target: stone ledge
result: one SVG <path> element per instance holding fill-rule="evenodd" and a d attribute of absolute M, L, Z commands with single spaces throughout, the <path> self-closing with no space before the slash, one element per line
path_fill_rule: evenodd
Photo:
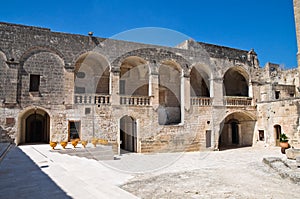
<path fill-rule="evenodd" d="M 296 161 L 287 160 L 287 161 L 277 157 L 266 157 L 268 158 L 263 158 L 263 163 L 264 163 L 273 169 L 283 178 L 288 178 L 294 183 L 300 185 L 300 168 L 297 167 Z"/>

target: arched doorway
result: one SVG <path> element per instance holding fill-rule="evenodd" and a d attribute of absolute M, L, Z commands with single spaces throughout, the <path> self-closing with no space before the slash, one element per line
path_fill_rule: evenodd
<path fill-rule="evenodd" d="M 277 124 L 278 125 L 274 125 L 274 132 L 275 136 L 274 134 L 275 142 L 275 146 L 279 146 L 280 139 L 280 135 L 282 131 L 281 130 L 281 126 Z"/>
<path fill-rule="evenodd" d="M 232 113 L 225 118 L 221 124 L 221 133 L 219 137 L 219 149 L 222 150 L 232 148 L 236 148 L 248 146 L 252 146 L 254 137 L 254 132 L 256 120 L 254 118 L 243 112 L 234 112 L 236 113 Z"/>
<path fill-rule="evenodd" d="M 131 152 L 137 152 L 137 134 L 136 121 L 132 117 L 125 115 L 127 116 L 123 116 L 120 121 L 120 148 L 126 151 Z"/>
<path fill-rule="evenodd" d="M 25 143 L 48 143 L 49 141 L 49 137 L 50 127 L 49 123 L 50 119 L 48 114 L 45 112 L 41 110 L 35 110 L 35 111 L 31 113 L 26 117 L 24 122 L 25 124 Z"/>

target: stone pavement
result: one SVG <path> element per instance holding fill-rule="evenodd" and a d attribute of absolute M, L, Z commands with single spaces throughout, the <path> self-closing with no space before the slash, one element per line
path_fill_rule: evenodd
<path fill-rule="evenodd" d="M 109 169 L 96 160 L 81 158 L 75 156 L 63 155 L 55 152 L 51 152 L 49 145 L 25 145 L 18 147 L 12 147 L 0 164 L 0 198 L 10 199 L 21 198 L 83 198 L 87 199 L 92 198 L 136 198 L 135 196 L 117 187 L 132 177 L 132 175 L 125 174 Z"/>
<path fill-rule="evenodd" d="M 280 152 L 280 148 L 249 148 L 233 149 L 224 151 L 208 152 L 175 153 L 167 154 L 136 154 L 132 153 L 115 156 L 115 160 L 100 161 L 54 152 L 48 144 L 42 145 L 26 145 L 18 147 L 12 147 L 0 164 L 0 198 L 47 198 L 52 197 L 59 198 L 137 198 L 136 196 L 143 198 L 178 198 L 182 197 L 203 198 L 284 198 L 286 190 L 290 190 L 287 196 L 297 198 L 297 193 L 291 190 L 299 190 L 299 186 L 286 179 L 282 179 L 279 175 L 264 165 L 262 161 L 264 157 L 271 157 L 286 158 Z"/>

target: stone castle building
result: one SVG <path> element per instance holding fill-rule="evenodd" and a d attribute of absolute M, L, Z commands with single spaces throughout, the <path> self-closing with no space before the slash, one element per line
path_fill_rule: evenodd
<path fill-rule="evenodd" d="M 264 145 L 278 145 L 280 133 L 286 133 L 290 144 L 296 147 L 300 145 L 300 108 L 299 69 L 282 70 L 278 64 L 268 63 L 263 67 L 259 66 L 259 61 L 254 50 L 243 50 L 209 44 L 188 40 L 173 48 L 94 37 L 91 32 L 87 36 L 55 32 L 50 29 L 4 23 L 0 23 L 0 141 L 11 141 L 17 144 L 69 140 L 76 138 L 90 140 L 95 137 L 109 140 L 116 151 L 124 150 L 143 153 L 148 152 L 211 150 L 233 147 Z M 294 0 L 294 6 L 298 49 L 300 44 L 300 0 Z M 298 52 L 298 66 L 300 62 L 300 56 Z"/>

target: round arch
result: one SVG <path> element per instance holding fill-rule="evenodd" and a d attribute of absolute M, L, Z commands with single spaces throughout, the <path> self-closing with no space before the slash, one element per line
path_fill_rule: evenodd
<path fill-rule="evenodd" d="M 240 66 L 235 66 L 237 67 L 232 67 L 227 70 L 224 74 L 223 79 L 224 88 L 225 92 L 225 96 L 243 96 L 248 97 L 249 95 L 249 88 L 250 76 L 248 72 L 242 67 Z"/>
<path fill-rule="evenodd" d="M 209 97 L 211 96 L 210 92 L 211 88 L 211 85 L 210 80 L 213 79 L 211 71 L 209 67 L 201 65 L 195 64 L 194 64 L 191 69 L 190 74 L 190 92 L 192 97 Z"/>
<path fill-rule="evenodd" d="M 150 70 L 148 62 L 142 58 L 138 56 L 129 56 L 124 59 L 121 62 L 119 78 L 120 84 L 119 92 L 121 95 L 138 96 L 148 96 L 149 94 L 149 78 Z"/>
<path fill-rule="evenodd" d="M 183 70 L 181 69 L 180 64 L 175 61 L 171 59 L 172 60 L 164 59 L 159 66 L 159 109 L 158 111 L 159 115 L 158 120 L 159 118 L 159 124 L 164 125 L 172 125 L 181 123 L 182 115 L 181 116 L 182 111 L 181 109 L 182 97 L 181 99 L 182 94 L 181 92 L 182 88 L 181 79 Z"/>
<path fill-rule="evenodd" d="M 16 144 L 33 143 L 49 143 L 50 139 L 50 120 L 51 116 L 47 110 L 41 107 L 35 106 L 29 106 L 20 112 L 18 118 L 18 131 L 16 140 Z"/>
<path fill-rule="evenodd" d="M 21 66 L 23 66 L 24 62 L 26 62 L 27 59 L 33 55 L 40 52 L 49 52 L 55 54 L 61 59 L 63 67 L 65 64 L 64 57 L 62 53 L 56 49 L 49 46 L 34 46 L 32 47 L 25 51 L 26 52 L 22 54 L 19 60 Z"/>
<path fill-rule="evenodd" d="M 110 65 L 106 57 L 99 53 L 91 51 L 89 51 L 82 54 L 76 59 L 75 64 L 74 72 L 75 88 L 75 93 L 91 93 L 104 94 L 106 95 L 110 93 Z"/>
<path fill-rule="evenodd" d="M 236 111 L 234 112 L 228 113 L 220 124 L 219 145 L 219 149 L 221 150 L 231 148 L 236 148 L 248 146 L 252 146 L 254 138 L 254 132 L 256 121 L 256 117 L 250 113 L 249 113 L 245 111 Z"/>

